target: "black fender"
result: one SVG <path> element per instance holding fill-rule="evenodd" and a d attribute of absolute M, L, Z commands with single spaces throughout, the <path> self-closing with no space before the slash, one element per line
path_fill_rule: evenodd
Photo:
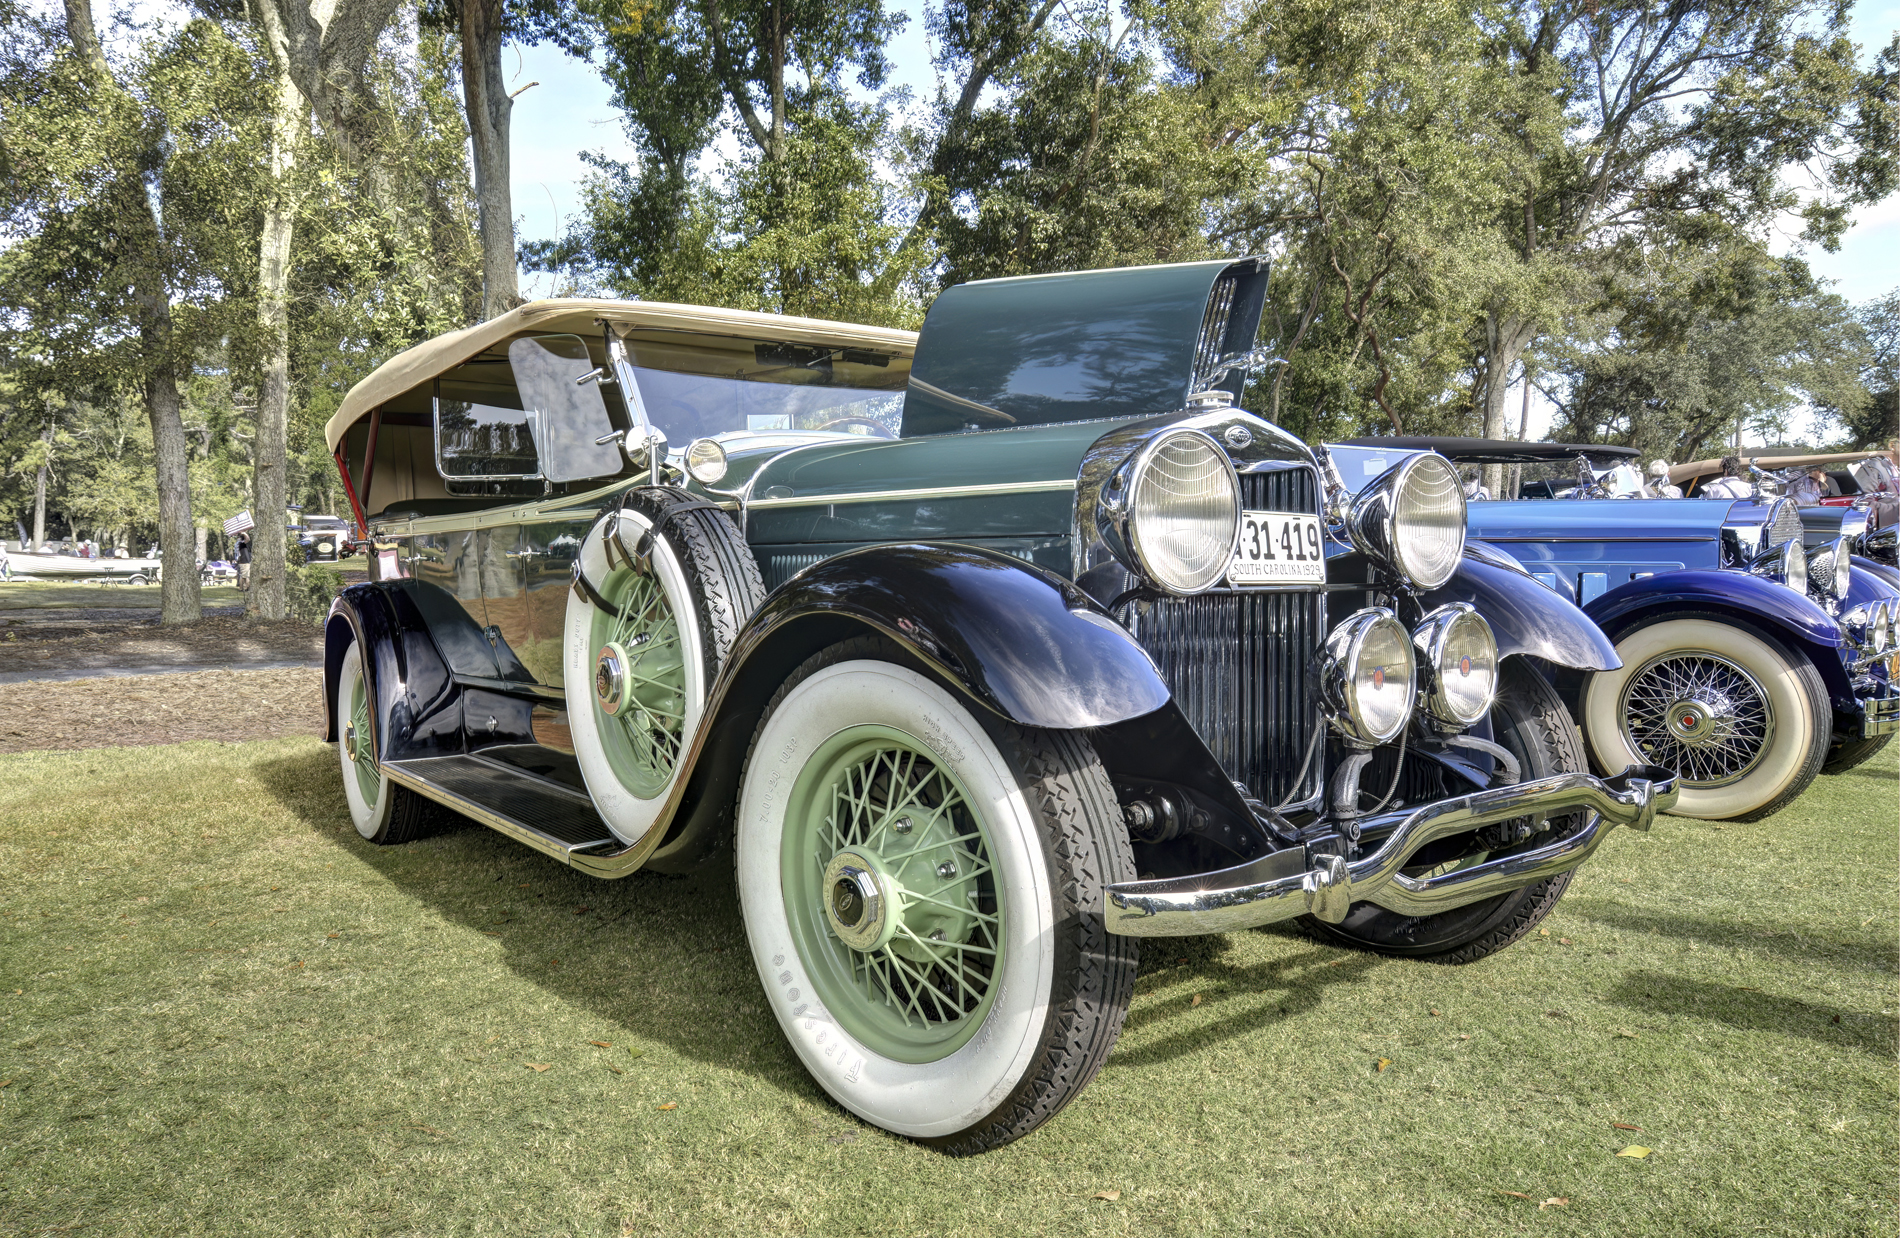
<path fill-rule="evenodd" d="M 435 587 L 408 580 L 351 585 L 333 603 L 325 628 L 326 740 L 336 740 L 339 726 L 335 706 L 341 659 L 353 638 L 365 652 L 365 670 L 374 704 L 371 711 L 372 747 L 379 761 L 459 754 L 465 749 L 461 690 L 454 679 L 458 662 L 467 664 L 463 673 L 494 676 L 494 655 L 477 626 L 451 597 L 446 608 L 428 592 Z"/>
<path fill-rule="evenodd" d="M 1158 669 L 1133 637 L 1069 580 L 996 551 L 951 544 L 886 544 L 843 553 L 806 569 L 775 591 L 745 625 L 715 689 L 692 769 L 683 782 L 679 811 L 646 866 L 677 872 L 696 866 L 717 846 L 735 798 L 749 741 L 769 700 L 786 677 L 809 656 L 846 639 L 873 633 L 886 636 L 980 706 L 1023 726 L 1114 735 L 1120 725 L 1147 718 L 1139 730 L 1172 751 L 1156 754 L 1171 768 L 1212 767 L 1213 795 L 1223 792 L 1244 821 L 1249 814 L 1176 707 Z M 1179 750 L 1199 749 L 1200 763 Z"/>
<path fill-rule="evenodd" d="M 1686 610 L 1733 619 L 1765 630 L 1809 659 L 1819 673 L 1837 709 L 1854 709 L 1855 695 L 1841 651 L 1846 642 L 1839 623 L 1809 597 L 1775 581 L 1735 571 L 1692 569 L 1662 573 L 1624 584 L 1594 599 L 1584 610 L 1613 639 L 1642 624 L 1648 618 L 1663 611 Z"/>
<path fill-rule="evenodd" d="M 1613 645 L 1598 625 L 1582 610 L 1517 567 L 1469 552 L 1470 546 L 1451 579 L 1444 585 L 1421 595 L 1420 603 L 1427 612 L 1450 602 L 1469 602 L 1490 625 L 1496 639 L 1500 659 L 1521 654 L 1538 658 L 1554 666 L 1578 670 L 1611 670 L 1621 666 Z"/>

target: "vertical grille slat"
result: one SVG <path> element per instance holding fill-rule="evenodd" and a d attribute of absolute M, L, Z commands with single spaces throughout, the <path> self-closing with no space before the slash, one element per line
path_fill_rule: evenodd
<path fill-rule="evenodd" d="M 1296 789 L 1292 784 L 1315 728 L 1322 726 L 1315 654 L 1324 636 L 1324 593 L 1278 589 L 1219 593 L 1130 604 L 1119 617 L 1154 658 L 1185 716 L 1231 777 L 1268 804 L 1304 799 L 1317 793 L 1322 776 L 1316 762 Z M 1249 510 L 1317 512 L 1317 480 L 1310 469 L 1298 467 L 1241 475 L 1243 506 Z"/>

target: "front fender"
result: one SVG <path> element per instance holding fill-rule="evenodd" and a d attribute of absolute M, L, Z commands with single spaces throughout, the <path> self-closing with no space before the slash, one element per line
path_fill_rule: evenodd
<path fill-rule="evenodd" d="M 1807 656 L 1821 677 L 1837 707 L 1851 707 L 1854 691 L 1840 651 L 1848 644 L 1837 621 L 1812 600 L 1786 586 L 1737 571 L 1682 570 L 1632 581 L 1604 593 L 1584 609 L 1613 639 L 1659 611 L 1682 610 L 1720 615 L 1760 626 Z"/>
<path fill-rule="evenodd" d="M 1601 595 L 1586 606 L 1583 611 L 1613 638 L 1656 609 L 1685 607 L 1717 611 L 1762 624 L 1803 645 L 1836 652 L 1844 643 L 1837 622 L 1808 597 L 1773 581 L 1733 571 L 1680 570 L 1631 581 Z"/>
<path fill-rule="evenodd" d="M 750 739 L 771 697 L 790 673 L 808 657 L 841 641 L 875 632 L 890 638 L 980 705 L 1020 725 L 1051 729 L 1102 728 L 1154 713 L 1171 701 L 1170 691 L 1151 660 L 1132 637 L 1067 580 L 999 553 L 958 545 L 879 545 L 834 556 L 806 569 L 773 593 L 745 625 L 717 685 L 668 834 L 646 863 L 659 871 L 684 871 L 702 862 L 718 844 L 733 801 Z"/>
<path fill-rule="evenodd" d="M 1469 602 L 1488 621 L 1497 640 L 1500 659 L 1517 654 L 1531 655 L 1558 666 L 1580 670 L 1609 670 L 1622 666 L 1611 641 L 1588 615 L 1559 594 L 1520 571 L 1500 566 L 1469 555 L 1462 558 L 1455 574 L 1445 585 L 1422 596 L 1421 601 L 1427 611 L 1450 602 Z"/>
<path fill-rule="evenodd" d="M 1884 581 L 1896 591 L 1900 593 L 1900 569 L 1873 559 L 1854 554 L 1851 559 L 1853 568 L 1850 579 L 1850 592 L 1849 605 L 1858 604 L 1853 588 L 1866 577 Z"/>
<path fill-rule="evenodd" d="M 1105 726 L 1153 712 L 1171 697 L 1154 663 L 1130 635 L 1069 581 L 1006 555 L 974 547 L 918 544 L 878 546 L 834 556 L 807 569 L 770 596 L 746 627 L 735 647 L 733 675 L 785 644 L 804 650 L 810 643 L 791 634 L 811 622 L 829 628 L 841 620 L 884 633 L 1000 716 L 1022 725 L 1054 730 Z"/>

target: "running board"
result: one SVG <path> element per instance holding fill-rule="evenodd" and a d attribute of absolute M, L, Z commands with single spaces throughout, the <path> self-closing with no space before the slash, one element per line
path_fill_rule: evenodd
<path fill-rule="evenodd" d="M 381 766 L 391 781 L 572 866 L 581 855 L 623 846 L 601 820 L 587 795 L 498 762 L 460 755 L 386 762 Z"/>

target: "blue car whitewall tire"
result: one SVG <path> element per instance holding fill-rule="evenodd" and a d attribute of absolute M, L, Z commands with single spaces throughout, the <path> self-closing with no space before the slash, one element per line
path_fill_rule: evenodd
<path fill-rule="evenodd" d="M 1683 779 L 1675 814 L 1713 820 L 1755 820 L 1779 810 L 1806 789 L 1820 770 L 1831 740 L 1832 714 L 1824 684 L 1808 659 L 1765 632 L 1737 621 L 1673 613 L 1622 634 L 1616 644 L 1622 668 L 1591 674 L 1581 698 L 1583 730 L 1599 769 L 1613 772 L 1635 763 L 1654 763 L 1678 770 Z"/>

